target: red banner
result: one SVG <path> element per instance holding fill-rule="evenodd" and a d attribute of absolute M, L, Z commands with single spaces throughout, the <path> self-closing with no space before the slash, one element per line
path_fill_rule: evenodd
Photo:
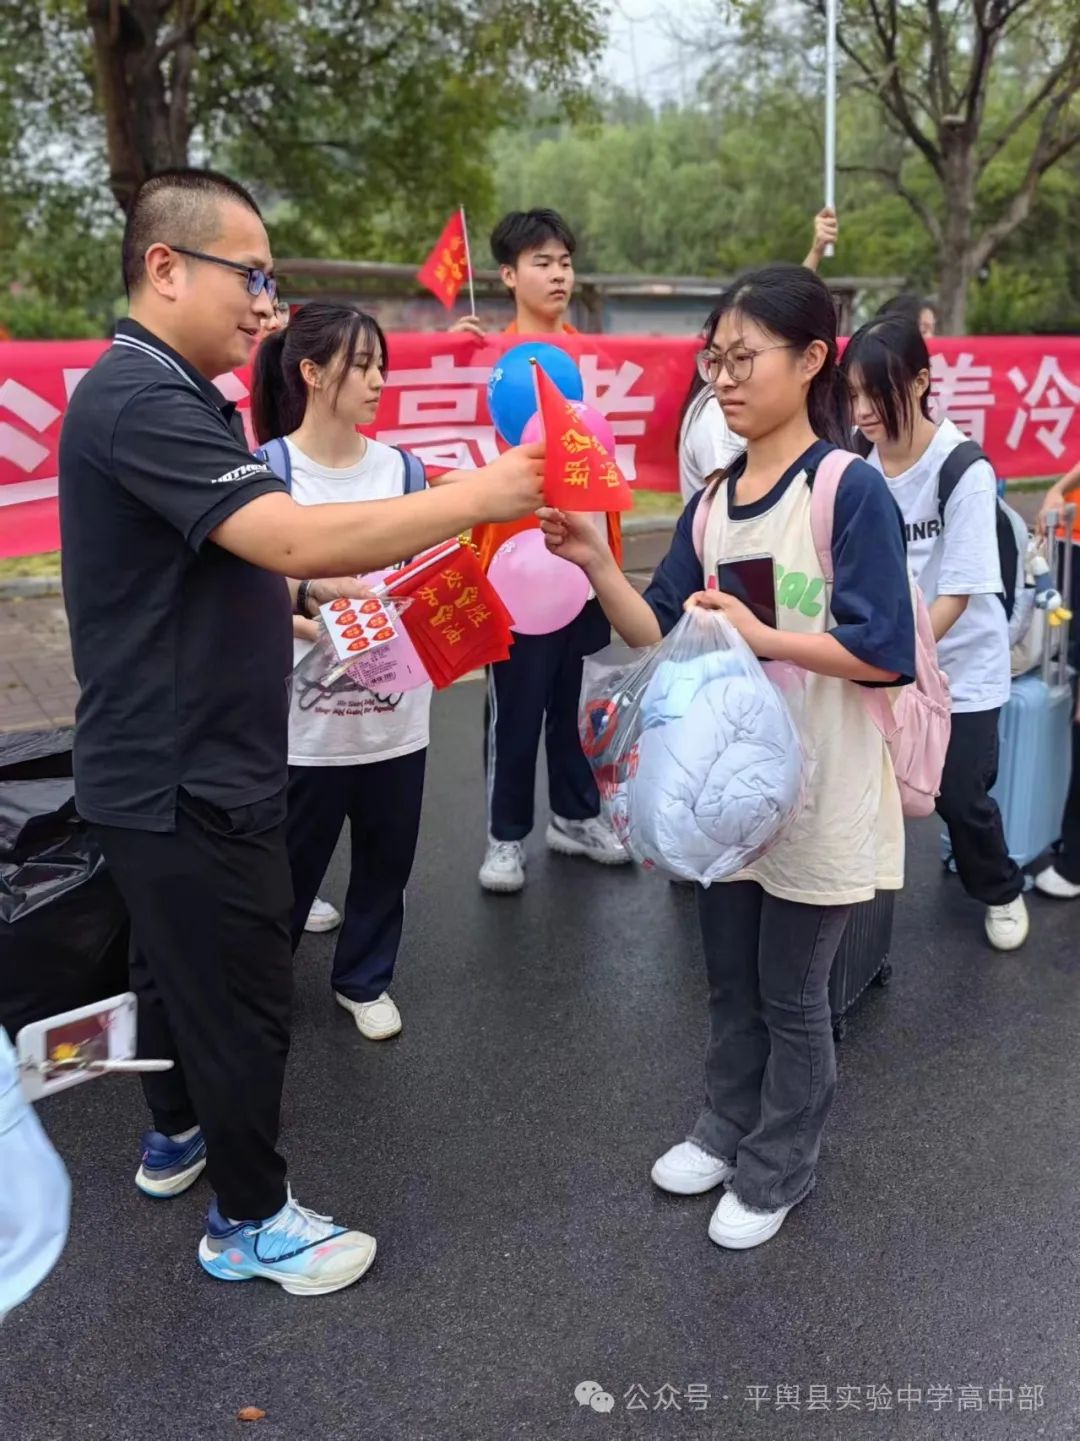
<path fill-rule="evenodd" d="M 1002 476 L 1014 477 L 1058 475 L 1080 456 L 1080 338 L 974 337 L 935 342 L 934 389 L 937 407 L 984 446 Z M 72 391 L 107 342 L 0 342 L 0 557 L 57 549 L 56 450 L 63 410 Z M 391 369 L 374 434 L 386 442 L 407 446 L 432 468 L 467 468 L 485 464 L 499 452 L 486 404 L 486 383 L 497 356 L 519 338 L 499 335 L 482 343 L 467 335 L 412 333 L 389 337 Z M 655 490 L 677 490 L 677 425 L 699 342 L 695 338 L 585 335 L 560 338 L 582 367 L 586 402 L 608 417 L 616 438 L 618 467 L 632 485 Z M 219 386 L 245 409 L 248 401 L 247 373 L 242 371 L 221 378 Z"/>

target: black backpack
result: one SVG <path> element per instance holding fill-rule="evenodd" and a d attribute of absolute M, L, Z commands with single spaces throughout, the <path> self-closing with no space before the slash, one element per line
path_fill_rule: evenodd
<path fill-rule="evenodd" d="M 1011 619 L 1015 603 L 1017 584 L 1021 558 L 1013 517 L 1016 513 L 998 497 L 996 514 L 997 544 L 1004 591 L 998 594 L 1007 615 Z M 968 439 L 953 449 L 940 469 L 938 483 L 938 507 L 941 526 L 944 533 L 946 505 L 964 474 L 976 462 L 988 459 L 979 444 Z"/>

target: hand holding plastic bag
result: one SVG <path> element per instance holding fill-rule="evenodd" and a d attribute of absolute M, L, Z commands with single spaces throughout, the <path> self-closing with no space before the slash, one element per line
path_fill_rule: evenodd
<path fill-rule="evenodd" d="M 608 819 L 638 862 L 705 885 L 735 874 L 771 847 L 800 811 L 805 791 L 806 757 L 787 701 L 730 623 L 716 610 L 695 607 L 657 646 L 637 651 L 615 646 L 586 660 L 579 722 L 583 747 L 594 769 Z"/>

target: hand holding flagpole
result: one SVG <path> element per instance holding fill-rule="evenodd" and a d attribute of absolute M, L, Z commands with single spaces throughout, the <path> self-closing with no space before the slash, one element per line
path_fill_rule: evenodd
<path fill-rule="evenodd" d="M 835 213 L 836 127 L 837 32 L 837 12 L 838 0 L 826 0 L 826 85 L 824 205 Z M 833 257 L 835 247 L 830 243 L 824 250 L 825 257 Z"/>

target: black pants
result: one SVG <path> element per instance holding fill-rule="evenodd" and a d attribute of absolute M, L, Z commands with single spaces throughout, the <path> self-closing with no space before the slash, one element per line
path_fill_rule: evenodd
<path fill-rule="evenodd" d="M 584 658 L 610 643 L 611 628 L 597 600 L 590 600 L 576 619 L 560 630 L 544 636 L 517 635 L 508 660 L 489 668 L 485 731 L 485 762 L 487 770 L 489 834 L 496 840 L 523 841 L 533 828 L 537 752 L 542 728 L 545 733 L 550 805 L 553 813 L 568 820 L 584 820 L 600 814 L 600 798 L 590 766 L 581 748 L 577 720 Z"/>
<path fill-rule="evenodd" d="M 288 847 L 293 883 L 292 945 L 298 945 L 307 916 L 339 839 L 346 817 L 350 824 L 351 863 L 349 885 L 333 964 L 332 985 L 337 992 L 359 1003 L 374 1000 L 388 988 L 394 972 L 404 921 L 404 895 L 414 860 L 419 831 L 427 751 L 423 750 L 385 761 L 344 767 L 292 766 L 289 780 Z"/>
<path fill-rule="evenodd" d="M 1000 810 L 989 794 L 997 778 L 999 753 L 999 709 L 954 715 L 937 810 L 947 826 L 958 873 L 968 895 L 989 906 L 1005 905 L 1023 893 L 1024 875 L 1008 853 Z"/>
<path fill-rule="evenodd" d="M 131 984 L 138 997 L 138 1052 L 141 1057 L 174 1059 L 172 1071 L 145 1075 L 142 1085 L 158 1131 L 174 1135 L 199 1124 L 207 1144 L 207 1167 L 222 1213 L 237 1220 L 265 1220 L 284 1206 L 286 1165 L 277 1150 L 281 1098 L 290 1033 L 292 974 L 289 923 L 291 896 L 284 822 L 252 835 L 227 813 L 197 802 L 181 803 L 174 834 L 161 834 L 110 827 L 92 827 L 132 920 Z"/>
<path fill-rule="evenodd" d="M 813 1188 L 822 1135 L 835 1093 L 836 1067 L 828 989 L 831 969 L 850 915 L 850 906 L 821 907 L 777 899 L 752 882 L 729 882 L 698 889 L 699 913 L 709 986 L 710 1038 L 706 1059 L 705 1106 L 689 1139 L 736 1166 L 732 1189 L 744 1205 L 765 1211 L 800 1202 Z"/>

